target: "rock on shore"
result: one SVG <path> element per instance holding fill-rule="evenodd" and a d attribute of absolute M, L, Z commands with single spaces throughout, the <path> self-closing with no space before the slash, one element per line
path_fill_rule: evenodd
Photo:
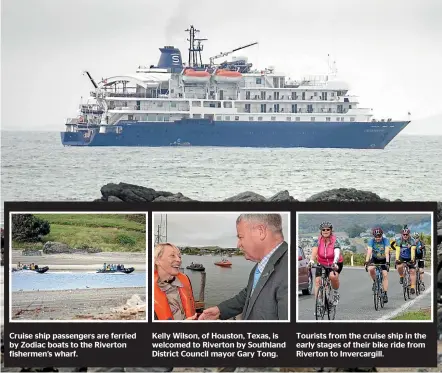
<path fill-rule="evenodd" d="M 185 196 L 181 193 L 174 193 L 163 191 L 157 191 L 153 189 L 137 185 L 122 183 L 116 184 L 111 183 L 104 185 L 101 189 L 102 198 L 94 200 L 97 202 L 177 202 L 198 201 Z M 312 202 L 378 202 L 389 201 L 388 199 L 382 198 L 373 192 L 354 189 L 355 188 L 339 188 L 325 191 L 313 195 L 305 201 Z M 297 202 L 299 201 L 289 194 L 288 190 L 283 190 L 268 198 L 251 191 L 246 191 L 225 199 L 222 201 L 229 202 Z"/>

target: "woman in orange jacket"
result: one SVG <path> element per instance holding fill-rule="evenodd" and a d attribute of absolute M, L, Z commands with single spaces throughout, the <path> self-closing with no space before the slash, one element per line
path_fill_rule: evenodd
<path fill-rule="evenodd" d="M 180 251 L 175 245 L 168 243 L 156 244 L 154 251 L 154 311 L 156 320 L 196 320 L 197 316 L 191 283 L 187 275 L 180 272 L 181 260 L 181 255 Z"/>

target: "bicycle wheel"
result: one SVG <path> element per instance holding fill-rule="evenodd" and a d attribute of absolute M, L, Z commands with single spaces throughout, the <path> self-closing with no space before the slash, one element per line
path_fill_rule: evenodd
<path fill-rule="evenodd" d="M 410 292 L 411 280 L 409 272 L 407 272 L 407 285 L 406 289 L 407 299 L 410 299 Z"/>
<path fill-rule="evenodd" d="M 318 291 L 315 304 L 316 316 L 316 320 L 323 320 L 325 313 L 325 309 L 326 305 L 325 300 L 324 287 L 321 285 L 318 290 Z"/>
<path fill-rule="evenodd" d="M 417 297 L 420 293 L 420 272 L 416 272 L 416 280 L 415 293 Z"/>
<path fill-rule="evenodd" d="M 332 293 L 332 289 L 329 283 L 328 289 L 326 293 L 326 298 L 327 312 L 328 318 L 329 320 L 333 320 L 335 319 L 336 311 L 336 305 L 333 303 L 334 301 Z"/>
<path fill-rule="evenodd" d="M 384 299 L 385 293 L 383 289 L 383 287 L 381 287 L 379 294 L 380 305 L 382 309 L 384 306 Z"/>
<path fill-rule="evenodd" d="M 407 297 L 408 283 L 408 279 L 406 273 L 403 278 L 403 290 L 404 300 L 407 301 Z"/>
<path fill-rule="evenodd" d="M 379 307 L 379 300 L 378 291 L 379 293 L 378 279 L 376 279 L 375 290 L 374 288 L 373 297 L 375 310 L 377 311 Z"/>

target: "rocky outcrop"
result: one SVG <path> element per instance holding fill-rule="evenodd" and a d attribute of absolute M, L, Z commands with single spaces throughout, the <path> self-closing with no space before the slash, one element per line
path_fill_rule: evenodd
<path fill-rule="evenodd" d="M 124 183 L 115 184 L 113 183 L 104 185 L 101 189 L 102 198 L 95 200 L 97 202 L 186 202 L 191 201 L 198 202 L 198 201 L 185 196 L 181 193 L 174 193 L 154 190 L 154 189 L 136 185 Z M 268 198 L 254 192 L 247 191 L 225 199 L 226 202 L 296 202 L 297 200 L 289 194 L 288 190 L 283 190 Z"/>
<path fill-rule="evenodd" d="M 105 202 L 179 202 L 198 201 L 185 196 L 181 193 L 174 193 L 162 191 L 157 191 L 153 189 L 137 185 L 122 183 L 117 184 L 112 183 L 104 185 L 101 189 L 102 197 L 94 201 Z M 359 190 L 352 188 L 339 188 L 321 192 L 313 195 L 306 199 L 307 202 L 388 202 L 389 200 L 369 191 Z M 225 202 L 297 202 L 299 201 L 289 194 L 288 190 L 283 190 L 270 197 L 266 197 L 257 193 L 250 191 L 243 192 L 223 200 Z M 439 206 L 438 220 L 442 220 L 442 202 Z M 397 199 L 394 201 L 401 201 Z"/>
<path fill-rule="evenodd" d="M 72 250 L 68 245 L 63 243 L 49 241 L 44 244 L 43 251 L 44 254 L 55 254 L 70 253 L 73 251 Z"/>
<path fill-rule="evenodd" d="M 119 202 L 121 201 L 126 202 L 152 202 L 160 198 L 160 201 L 165 202 L 177 202 L 192 201 L 191 199 L 184 196 L 180 193 L 174 194 L 170 192 L 156 191 L 154 189 L 136 185 L 124 183 L 114 184 L 115 183 L 110 183 L 103 186 L 101 189 L 102 198 L 96 201 Z"/>
<path fill-rule="evenodd" d="M 56 242 L 49 241 L 44 244 L 43 251 L 44 254 L 89 254 L 102 252 L 102 249 L 85 246 L 78 248 L 70 248 L 67 244 Z"/>
<path fill-rule="evenodd" d="M 388 199 L 384 199 L 374 193 L 367 191 L 358 190 L 353 188 L 339 188 L 325 191 L 315 194 L 306 200 L 308 202 L 388 202 Z"/>

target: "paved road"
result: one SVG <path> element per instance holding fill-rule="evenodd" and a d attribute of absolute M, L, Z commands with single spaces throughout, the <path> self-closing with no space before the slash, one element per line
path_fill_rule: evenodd
<path fill-rule="evenodd" d="M 340 276 L 340 301 L 337 308 L 336 315 L 336 320 L 374 320 L 391 316 L 395 316 L 392 313 L 401 309 L 414 309 L 416 304 L 421 308 L 429 308 L 431 305 L 431 292 L 430 288 L 431 280 L 431 275 L 425 274 L 424 282 L 426 286 L 426 290 L 424 294 L 419 295 L 419 302 L 415 301 L 416 295 L 410 295 L 411 299 L 405 302 L 401 285 L 399 283 L 399 274 L 394 270 L 390 270 L 389 275 L 389 287 L 388 292 L 389 302 L 377 312 L 374 308 L 373 295 L 371 288 L 372 283 L 367 272 L 362 268 L 344 268 Z M 313 314 L 315 305 L 315 300 L 314 295 L 310 295 L 306 296 L 298 294 L 298 320 L 316 320 Z"/>

